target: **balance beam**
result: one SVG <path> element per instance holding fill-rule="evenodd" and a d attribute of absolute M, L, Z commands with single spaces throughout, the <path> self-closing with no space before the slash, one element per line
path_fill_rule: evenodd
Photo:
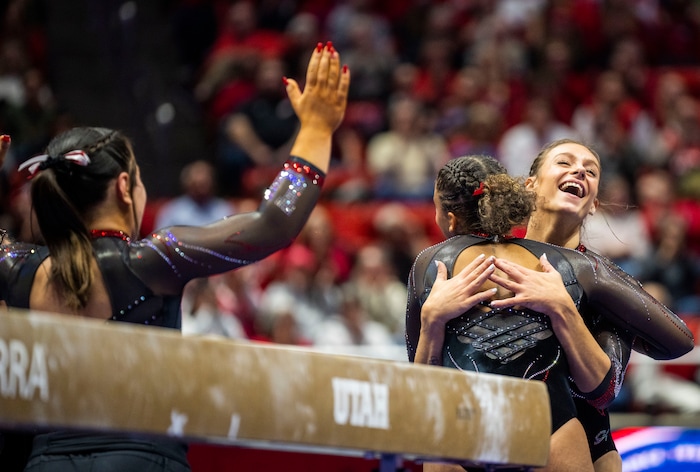
<path fill-rule="evenodd" d="M 409 363 L 321 353 L 302 348 L 207 337 L 185 337 L 173 330 L 23 310 L 0 313 L 0 429 L 65 429 L 100 432 L 121 432 L 179 438 L 188 441 L 383 458 L 398 457 L 422 461 L 443 461 L 490 467 L 504 465 L 532 467 L 547 464 L 551 423 L 547 389 L 542 382 Z"/>

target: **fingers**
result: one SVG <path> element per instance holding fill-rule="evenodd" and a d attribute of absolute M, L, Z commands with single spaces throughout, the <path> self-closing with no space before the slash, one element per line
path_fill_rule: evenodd
<path fill-rule="evenodd" d="M 5 159 L 10 146 L 11 140 L 10 136 L 4 134 L 0 136 L 0 168 L 4 163 Z"/>
<path fill-rule="evenodd" d="M 340 75 L 340 58 L 338 53 L 334 48 L 332 42 L 328 41 L 325 46 L 319 42 L 313 52 L 307 68 L 306 87 L 312 88 L 317 87 L 326 88 L 329 90 L 334 91 L 338 89 Z"/>
<path fill-rule="evenodd" d="M 328 89 L 332 89 L 336 87 L 329 87 L 329 78 L 331 74 L 330 70 L 333 63 L 338 61 L 337 56 L 339 55 L 335 51 L 332 45 L 332 42 L 328 41 L 320 54 L 319 64 L 317 72 L 317 82 L 313 85 Z M 336 76 L 336 81 L 333 85 L 337 85 L 337 73 Z M 335 61 L 331 58 L 335 55 Z M 318 51 L 318 47 L 317 45 L 316 51 Z"/>
<path fill-rule="evenodd" d="M 544 272 L 547 272 L 556 271 L 556 270 L 549 262 L 545 253 L 543 253 L 539 260 Z"/>
<path fill-rule="evenodd" d="M 511 292 L 515 292 L 519 286 L 519 284 L 508 278 L 504 278 L 494 273 L 487 278 L 493 282 Z"/>
<path fill-rule="evenodd" d="M 324 52 L 324 60 L 327 56 L 328 64 L 325 80 L 330 90 L 336 92 L 338 88 L 340 73 L 340 57 L 338 52 L 334 48 L 330 40 L 327 44 L 327 51 Z"/>
<path fill-rule="evenodd" d="M 296 80 L 289 78 L 285 78 L 286 91 L 289 98 L 292 103 L 296 103 L 300 99 L 301 95 L 301 91 L 299 86 Z"/>
<path fill-rule="evenodd" d="M 338 99 L 341 105 L 344 108 L 347 102 L 347 99 L 349 88 L 351 76 L 349 69 L 346 64 L 342 68 L 342 70 L 338 84 Z"/>
<path fill-rule="evenodd" d="M 437 269 L 437 273 L 436 280 L 446 280 L 447 278 L 447 272 L 446 265 L 441 261 L 435 261 Z"/>
<path fill-rule="evenodd" d="M 528 269 L 504 259 L 496 258 L 494 262 L 494 265 L 508 276 L 513 279 L 519 279 L 526 276 L 527 274 L 526 272 Z"/>
<path fill-rule="evenodd" d="M 318 72 L 320 65 L 321 58 L 323 54 L 324 50 L 323 44 L 319 42 L 313 52 L 310 60 L 307 67 L 306 82 L 306 87 L 315 87 L 318 82 Z"/>

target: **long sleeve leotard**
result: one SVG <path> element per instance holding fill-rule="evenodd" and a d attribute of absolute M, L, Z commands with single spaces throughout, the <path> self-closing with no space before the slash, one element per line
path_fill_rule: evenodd
<path fill-rule="evenodd" d="M 276 251 L 289 245 L 301 230 L 319 198 L 324 174 L 301 158 L 292 158 L 284 166 L 266 192 L 257 211 L 230 216 L 205 227 L 176 226 L 158 230 L 141 240 L 133 240 L 120 232 L 92 230 L 94 253 L 111 300 L 112 313 L 105 317 L 113 321 L 134 323 L 179 329 L 181 324 L 180 301 L 185 284 L 192 279 L 229 271 L 262 259 Z M 94 450 L 153 450 L 154 445 L 163 455 L 186 465 L 186 450 L 180 445 L 165 441 L 143 440 L 125 435 L 92 435 L 61 432 L 39 435 L 35 441 L 35 454 L 57 450 L 63 453 L 73 450 L 77 453 Z M 29 308 L 29 297 L 36 270 L 49 255 L 46 247 L 17 242 L 3 247 L 0 253 L 0 296 L 10 307 Z"/>
<path fill-rule="evenodd" d="M 488 310 L 484 307 L 476 307 L 447 324 L 443 349 L 443 365 L 468 370 L 496 373 L 546 381 L 550 393 L 554 430 L 576 415 L 568 382 L 568 368 L 563 350 L 553 334 L 548 317 L 528 310 L 511 309 L 503 310 Z M 658 360 L 677 357 L 692 349 L 694 340 L 686 325 L 672 312 L 644 291 L 639 283 L 608 260 L 588 251 L 583 253 L 539 242 L 521 239 L 509 239 L 507 243 L 519 245 L 538 257 L 544 253 L 561 275 L 567 290 L 589 326 L 595 322 L 589 315 L 594 313 L 640 340 L 646 354 Z M 465 249 L 477 244 L 494 243 L 493 239 L 464 235 L 451 238 L 422 252 L 415 260 L 409 279 L 409 294 L 406 323 L 406 338 L 409 360 L 414 360 L 420 332 L 420 309 L 430 290 L 436 275 L 435 259 L 444 261 L 451 276 L 458 256 Z M 619 357 L 612 365 L 624 366 L 630 351 L 618 343 L 618 349 L 605 350 L 610 355 Z M 619 384 L 621 373 L 612 368 L 611 375 Z M 615 340 L 610 338 L 607 342 L 615 346 Z"/>

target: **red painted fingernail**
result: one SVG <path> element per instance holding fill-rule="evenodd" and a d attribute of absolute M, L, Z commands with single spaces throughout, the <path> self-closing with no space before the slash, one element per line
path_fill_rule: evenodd
<path fill-rule="evenodd" d="M 326 48 L 328 51 L 332 51 L 333 50 L 333 46 L 331 41 L 328 41 L 326 44 Z"/>
<path fill-rule="evenodd" d="M 1 141 L 4 142 L 8 143 L 12 140 L 11 139 L 9 135 L 1 135 L 0 138 Z"/>
<path fill-rule="evenodd" d="M 323 44 L 320 42 L 317 44 L 316 51 L 320 53 L 323 49 Z"/>
<path fill-rule="evenodd" d="M 282 79 L 284 85 L 287 86 L 289 82 L 287 77 L 283 76 Z"/>
<path fill-rule="evenodd" d="M 347 65 L 343 65 L 342 71 L 345 75 L 348 71 L 348 67 Z"/>

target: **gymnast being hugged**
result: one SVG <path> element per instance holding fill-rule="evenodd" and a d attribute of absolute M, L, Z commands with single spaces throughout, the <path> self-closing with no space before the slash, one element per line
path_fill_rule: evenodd
<path fill-rule="evenodd" d="M 52 139 L 43 155 L 26 160 L 19 168 L 31 178 L 31 195 L 39 229 L 47 246 L 17 243 L 3 246 L 0 262 L 0 297 L 11 307 L 180 329 L 180 302 L 185 284 L 192 279 L 229 271 L 257 261 L 290 244 L 302 228 L 317 201 L 329 165 L 332 134 L 344 118 L 350 75 L 330 42 L 318 45 L 311 54 L 303 91 L 294 79 L 280 78 L 301 124 L 289 157 L 265 193 L 257 211 L 235 215 L 202 227 L 177 226 L 160 229 L 143 239 L 138 239 L 147 196 L 130 142 L 121 132 L 100 128 L 74 128 Z M 116 434 L 92 434 L 50 430 L 36 436 L 26 472 L 113 470 L 164 471 L 189 471 L 185 444 Z"/>
<path fill-rule="evenodd" d="M 494 373 L 545 381 L 550 395 L 553 425 L 549 460 L 545 470 L 590 471 L 593 467 L 584 432 L 578 419 L 568 380 L 572 376 L 582 392 L 597 400 L 611 397 L 608 392 L 597 388 L 597 383 L 611 371 L 611 362 L 586 327 L 588 313 L 596 312 L 645 339 L 648 352 L 658 357 L 674 357 L 693 349 L 693 338 L 686 326 L 671 312 L 642 290 L 636 281 L 613 265 L 593 253 L 576 251 L 538 242 L 507 237 L 513 226 L 523 223 L 534 209 L 535 194 L 510 176 L 496 160 L 485 156 L 467 156 L 450 161 L 438 174 L 435 189 L 436 222 L 448 239 L 423 251 L 416 259 L 410 276 L 406 340 L 410 360 L 472 371 Z M 571 170 L 569 175 L 561 174 L 559 178 L 576 183 L 582 191 L 568 202 L 575 212 L 588 213 L 597 205 L 592 185 L 597 185 L 598 164 L 588 159 L 581 165 L 583 149 L 573 146 L 563 153 Z M 553 286 L 566 287 L 565 300 L 561 298 L 562 290 L 549 293 L 551 302 L 521 298 L 514 302 L 513 294 L 519 290 L 502 270 L 513 272 L 516 263 L 523 270 L 550 277 Z M 585 344 L 596 356 L 590 369 L 580 373 L 580 362 L 570 345 L 576 342 Z M 451 285 L 459 292 L 432 296 L 433 283 L 442 290 L 446 278 L 460 282 Z M 425 470 L 454 470 L 456 466 L 425 464 Z M 645 322 L 637 325 L 630 322 L 636 315 L 644 317 Z M 577 340 L 571 336 L 574 331 L 583 337 Z M 569 350 L 574 358 L 569 362 Z"/>

